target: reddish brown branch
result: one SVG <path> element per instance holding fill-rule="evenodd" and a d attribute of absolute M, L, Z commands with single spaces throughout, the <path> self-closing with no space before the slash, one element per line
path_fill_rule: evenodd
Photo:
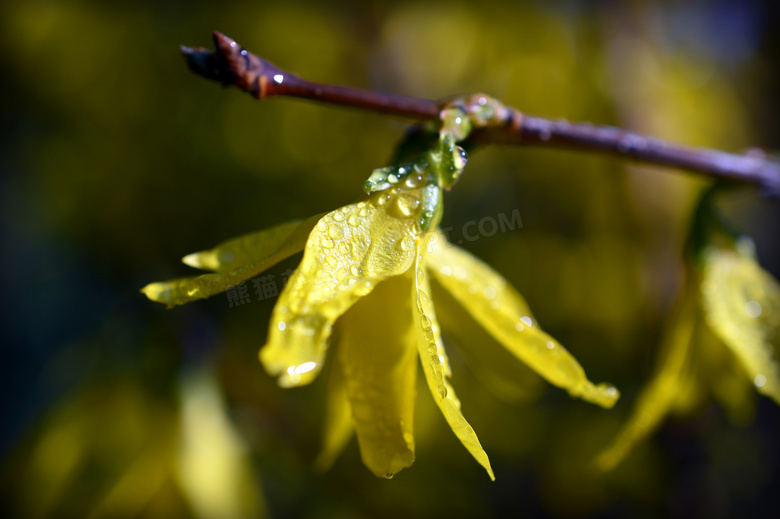
<path fill-rule="evenodd" d="M 525 115 L 514 109 L 502 109 L 495 113 L 502 118 L 476 130 L 468 140 L 484 144 L 499 143 L 576 148 L 586 150 L 608 152 L 647 163 L 664 165 L 704 174 L 714 178 L 728 179 L 759 185 L 765 192 L 780 198 L 780 163 L 767 159 L 764 153 L 755 150 L 741 156 L 713 149 L 685 147 L 617 128 L 550 120 Z M 258 99 L 275 95 L 294 96 L 422 120 L 436 119 L 443 107 L 458 104 L 477 102 L 479 96 L 441 102 L 382 93 L 348 87 L 320 84 L 302 79 L 245 50 L 234 41 L 221 33 L 215 32 L 216 53 L 200 48 L 180 47 L 189 65 L 194 72 L 227 85 L 235 85 Z"/>
<path fill-rule="evenodd" d="M 214 38 L 216 49 L 215 53 L 199 48 L 180 47 L 192 70 L 211 79 L 219 81 L 226 85 L 235 85 L 259 100 L 269 96 L 292 96 L 306 98 L 328 103 L 349 106 L 418 119 L 431 119 L 436 117 L 439 111 L 438 104 L 433 101 L 347 87 L 314 83 L 300 78 L 249 52 L 228 37 L 215 31 Z"/>

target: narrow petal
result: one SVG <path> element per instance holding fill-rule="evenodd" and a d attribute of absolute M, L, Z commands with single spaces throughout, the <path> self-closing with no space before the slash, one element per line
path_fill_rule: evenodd
<path fill-rule="evenodd" d="M 336 362 L 331 366 L 327 395 L 325 426 L 323 437 L 323 444 L 320 452 L 314 462 L 314 469 L 320 472 L 324 472 L 330 469 L 335 461 L 342 452 L 353 435 L 354 429 L 352 421 L 352 413 L 346 391 L 345 382 L 340 363 Z"/>
<path fill-rule="evenodd" d="M 498 397 L 509 403 L 526 402 L 537 398 L 547 386 L 538 374 L 513 355 L 482 328 L 465 309 L 445 290 L 437 283 L 432 283 L 433 298 L 435 302 L 437 316 L 442 327 L 444 338 L 455 342 L 469 367 L 486 387 Z"/>
<path fill-rule="evenodd" d="M 447 379 L 450 369 L 441 339 L 439 327 L 434 310 L 433 304 L 428 295 L 430 291 L 418 256 L 418 261 L 415 267 L 415 282 L 413 296 L 416 302 L 414 316 L 419 354 L 425 377 L 432 395 L 449 425 L 460 441 L 472 455 L 487 471 L 492 481 L 495 479 L 489 460 L 474 431 L 461 412 L 459 400 Z"/>
<path fill-rule="evenodd" d="M 611 470 L 620 463 L 635 445 L 651 435 L 672 408 L 682 388 L 690 377 L 691 345 L 695 326 L 698 305 L 693 297 L 689 297 L 682 305 L 672 324 L 666 332 L 660 350 L 662 358 L 651 381 L 642 391 L 638 398 L 630 418 L 624 425 L 609 447 L 598 456 L 597 463 L 602 470 Z"/>
<path fill-rule="evenodd" d="M 702 285 L 702 301 L 707 323 L 739 360 L 748 376 L 758 391 L 770 397 L 780 405 L 780 314 L 780 287 L 775 279 L 758 265 L 754 255 L 754 247 L 750 239 L 744 238 L 738 242 L 736 250 L 712 247 L 704 253 L 704 265 Z"/>
<path fill-rule="evenodd" d="M 225 272 L 241 266 L 253 263 L 259 259 L 267 256 L 280 248 L 291 234 L 301 226 L 302 220 L 294 220 L 271 228 L 237 237 L 226 241 L 209 250 L 189 254 L 182 259 L 183 263 L 196 268 L 218 272 Z M 322 215 L 316 217 L 317 221 Z M 313 222 L 309 229 L 313 227 Z"/>
<path fill-rule="evenodd" d="M 302 262 L 285 287 L 275 307 L 271 320 L 268 342 L 260 351 L 260 359 L 268 373 L 273 376 L 279 376 L 279 384 L 284 387 L 304 385 L 311 382 L 320 370 L 334 322 L 359 299 L 369 294 L 380 281 L 404 273 L 411 267 L 415 253 L 415 241 L 420 232 L 416 221 L 420 204 L 420 189 L 395 188 L 375 193 L 366 201 L 344 207 L 328 214 L 319 221 L 309 236 Z"/>
<path fill-rule="evenodd" d="M 465 251 L 448 243 L 440 234 L 436 240 L 429 240 L 428 253 L 425 258 L 427 266 L 437 279 L 471 314 L 492 336 L 517 357 L 554 385 L 564 388 L 572 395 L 610 409 L 619 397 L 617 389 L 608 384 L 595 385 L 587 379 L 582 367 L 570 353 L 554 339 L 541 330 L 532 318 L 524 300 L 506 280 L 486 265 Z"/>
<path fill-rule="evenodd" d="M 346 391 L 364 464 L 378 477 L 391 477 L 402 469 L 410 466 L 414 460 L 413 424 L 416 383 L 416 349 L 410 316 L 412 311 L 409 294 L 412 289 L 412 280 L 408 275 L 394 277 L 379 284 L 370 296 L 359 301 L 338 321 L 338 357 L 346 384 Z"/>
<path fill-rule="evenodd" d="M 229 287 L 246 280 L 271 267 L 277 263 L 302 250 L 306 242 L 307 237 L 316 223 L 319 215 L 300 222 L 291 222 L 265 231 L 226 242 L 212 250 L 194 254 L 184 258 L 184 262 L 191 266 L 216 270 L 217 272 L 149 284 L 141 290 L 151 300 L 166 304 L 168 308 L 211 296 L 224 291 Z M 252 241 L 268 243 L 269 250 L 251 246 Z"/>

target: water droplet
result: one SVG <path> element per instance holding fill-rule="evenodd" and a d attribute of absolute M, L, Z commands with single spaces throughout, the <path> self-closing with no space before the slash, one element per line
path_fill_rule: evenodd
<path fill-rule="evenodd" d="M 404 236 L 400 241 L 399 239 L 398 245 L 399 249 L 404 252 L 408 252 L 414 250 L 414 240 L 409 236 Z"/>
<path fill-rule="evenodd" d="M 320 239 L 320 244 L 322 248 L 329 249 L 333 248 L 335 244 L 334 243 L 330 238 L 326 236 L 322 236 Z"/>
<path fill-rule="evenodd" d="M 336 222 L 340 222 L 344 221 L 345 217 L 345 216 L 344 212 L 340 211 L 341 210 L 337 211 L 333 214 L 333 218 Z"/>
<path fill-rule="evenodd" d="M 756 318 L 760 316 L 762 312 L 762 308 L 761 304 L 756 301 L 752 300 L 745 304 L 745 312 L 748 316 L 752 318 Z"/>
<path fill-rule="evenodd" d="M 351 243 L 345 241 L 341 241 L 338 246 L 338 249 L 341 254 L 346 255 L 352 250 L 352 246 Z"/>
<path fill-rule="evenodd" d="M 336 278 L 338 282 L 344 282 L 347 278 L 349 275 L 349 271 L 346 267 L 341 267 L 337 270 L 336 274 Z"/>
<path fill-rule="evenodd" d="M 486 286 L 483 290 L 483 295 L 486 299 L 491 300 L 495 299 L 495 298 L 497 294 L 496 289 L 491 286 Z"/>
<path fill-rule="evenodd" d="M 754 382 L 755 386 L 758 387 L 762 387 L 767 383 L 767 379 L 765 375 L 761 374 L 760 374 L 755 377 Z"/>
<path fill-rule="evenodd" d="M 425 316 L 421 316 L 421 326 L 424 331 L 429 332 L 431 331 L 431 322 L 429 318 Z"/>
<path fill-rule="evenodd" d="M 520 320 L 528 326 L 531 327 L 533 323 L 532 319 L 528 316 L 522 316 Z"/>
<path fill-rule="evenodd" d="M 549 341 L 546 343 L 546 347 L 551 350 L 555 348 L 555 344 L 553 341 Z"/>
<path fill-rule="evenodd" d="M 326 231 L 327 227 L 327 223 L 323 220 L 325 219 L 321 219 L 317 224 L 317 229 L 322 232 Z"/>
<path fill-rule="evenodd" d="M 379 195 L 378 196 L 376 200 L 376 205 L 381 207 L 387 205 L 387 204 L 392 198 L 391 194 L 383 193 Z"/>
<path fill-rule="evenodd" d="M 347 222 L 350 226 L 354 227 L 358 227 L 360 224 L 360 220 L 357 215 L 353 214 L 348 217 Z M 359 211 L 362 213 L 366 211 L 365 208 L 364 208 Z"/>
<path fill-rule="evenodd" d="M 338 261 L 334 256 L 330 255 L 329 255 L 325 257 L 325 260 L 330 267 L 334 268 L 338 266 Z"/>
<path fill-rule="evenodd" d="M 399 181 L 398 176 L 390 174 L 392 175 L 388 175 L 387 179 L 388 183 L 393 184 L 399 183 L 397 182 Z"/>
<path fill-rule="evenodd" d="M 607 394 L 611 396 L 615 396 L 617 393 L 617 389 L 613 386 L 609 386 L 606 390 Z"/>
<path fill-rule="evenodd" d="M 420 175 L 411 175 L 407 177 L 404 183 L 406 187 L 412 189 L 419 188 L 423 183 L 423 177 Z"/>
<path fill-rule="evenodd" d="M 445 265 L 440 268 L 441 275 L 442 274 L 446 276 L 451 276 L 452 274 L 452 269 L 448 266 Z"/>
<path fill-rule="evenodd" d="M 328 234 L 332 239 L 337 240 L 343 238 L 344 234 L 342 227 L 336 224 L 331 224 L 328 229 Z M 344 219 L 343 214 L 340 219 L 342 220 Z"/>
<path fill-rule="evenodd" d="M 417 215 L 421 206 L 421 200 L 418 198 L 411 195 L 401 195 L 396 198 L 393 208 L 396 216 L 403 218 L 410 218 Z"/>
<path fill-rule="evenodd" d="M 466 269 L 462 266 L 456 266 L 453 271 L 455 278 L 461 280 L 465 279 L 467 275 Z"/>
<path fill-rule="evenodd" d="M 446 398 L 448 393 L 447 388 L 443 385 L 441 385 L 438 390 L 438 392 L 440 399 L 444 399 Z"/>
<path fill-rule="evenodd" d="M 362 274 L 362 268 L 359 267 L 353 264 L 350 268 L 350 273 L 354 276 L 359 278 Z"/>
<path fill-rule="evenodd" d="M 283 321 L 279 321 L 277 326 L 280 331 L 284 331 L 286 328 L 287 327 L 285 322 Z"/>
<path fill-rule="evenodd" d="M 519 332 L 523 331 L 525 327 L 523 323 L 521 322 L 517 322 L 515 325 L 515 329 Z"/>

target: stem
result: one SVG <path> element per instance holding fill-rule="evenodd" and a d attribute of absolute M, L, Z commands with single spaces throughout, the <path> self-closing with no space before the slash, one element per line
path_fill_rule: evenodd
<path fill-rule="evenodd" d="M 768 195 L 780 198 L 780 163 L 768 159 L 761 150 L 751 150 L 741 155 L 705 148 L 695 148 L 678 145 L 617 128 L 527 116 L 517 110 L 501 106 L 493 119 L 476 125 L 475 131 L 469 136 L 468 141 L 483 144 L 501 143 L 571 148 L 612 153 L 642 162 L 674 167 L 721 179 L 727 179 L 759 185 Z M 473 105 L 478 100 L 484 105 L 484 96 L 478 95 L 440 102 L 347 87 L 315 83 L 302 79 L 247 51 L 227 36 L 214 31 L 216 53 L 200 48 L 180 47 L 191 69 L 198 74 L 226 85 L 235 85 L 259 100 L 269 96 L 293 96 L 422 120 L 437 120 L 442 109 L 455 104 L 463 106 L 467 113 L 480 107 Z"/>
<path fill-rule="evenodd" d="M 182 45 L 181 50 L 193 71 L 210 79 L 219 81 L 226 85 L 235 85 L 259 100 L 269 96 L 292 96 L 315 100 L 331 104 L 349 106 L 418 119 L 435 119 L 439 112 L 438 103 L 433 101 L 354 88 L 316 83 L 305 80 L 247 51 L 227 36 L 215 31 L 214 36 L 216 54 L 201 48 L 190 48 Z"/>

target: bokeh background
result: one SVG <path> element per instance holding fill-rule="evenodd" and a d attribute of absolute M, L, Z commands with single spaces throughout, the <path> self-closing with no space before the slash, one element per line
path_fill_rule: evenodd
<path fill-rule="evenodd" d="M 326 379 L 299 390 L 280 390 L 257 362 L 274 298 L 231 307 L 222 295 L 169 311 L 138 293 L 146 283 L 193 273 L 178 258 L 233 236 L 352 203 L 372 168 L 384 166 L 410 122 L 291 99 L 255 100 L 189 73 L 177 51 L 180 44 L 211 46 L 210 31 L 220 30 L 259 55 L 310 79 L 433 98 L 481 90 L 529 113 L 621 126 L 683 143 L 740 151 L 752 145 L 780 149 L 778 9 L 772 1 L 483 2 L 151 1 L 118 2 L 30 0 L 0 6 L 3 101 L 0 180 L 2 220 L 2 362 L 0 366 L 0 511 L 4 517 L 718 517 L 759 516 L 780 506 L 780 410 L 770 400 L 758 397 L 753 414 L 735 424 L 717 404 L 704 405 L 689 416 L 671 419 L 612 474 L 598 475 L 589 464 L 629 413 L 635 396 L 652 372 L 659 336 L 683 281 L 681 252 L 694 199 L 707 182 L 685 175 L 570 151 L 492 148 L 473 155 L 461 181 L 446 199 L 445 227 L 452 227 L 451 237 L 501 271 L 525 295 L 541 324 L 577 356 L 592 380 L 616 383 L 624 397 L 612 412 L 571 399 L 559 389 L 539 387 L 525 395 L 503 395 L 449 343 L 456 390 L 495 468 L 494 484 L 455 439 L 421 386 L 416 417 L 417 462 L 390 481 L 376 479 L 361 463 L 354 440 L 328 473 L 311 468 L 319 447 Z M 722 208 L 755 239 L 760 260 L 777 277 L 780 272 L 779 207 L 746 188 L 723 198 Z M 461 233 L 467 223 L 519 212 L 523 227 L 468 242 Z M 269 271 L 278 286 L 299 255 Z"/>

